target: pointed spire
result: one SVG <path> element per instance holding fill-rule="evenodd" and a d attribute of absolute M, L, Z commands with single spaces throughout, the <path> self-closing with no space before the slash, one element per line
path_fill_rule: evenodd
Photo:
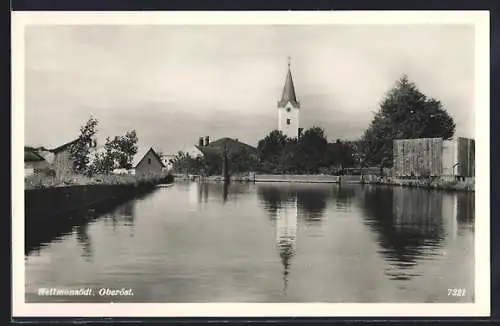
<path fill-rule="evenodd" d="M 288 69 L 284 87 L 283 90 L 281 99 L 278 103 L 278 107 L 281 108 L 285 107 L 289 101 L 294 108 L 299 108 L 301 104 L 297 101 L 294 86 L 290 67 L 291 63 L 291 57 L 288 57 Z"/>

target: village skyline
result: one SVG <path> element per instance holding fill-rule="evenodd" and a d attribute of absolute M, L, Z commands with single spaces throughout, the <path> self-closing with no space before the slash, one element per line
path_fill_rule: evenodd
<path fill-rule="evenodd" d="M 152 146 L 167 153 L 172 153 L 192 147 L 200 136 L 209 136 L 214 140 L 223 137 L 234 137 L 253 146 L 271 130 L 276 128 L 276 103 L 280 97 L 286 73 L 287 56 L 292 58 L 291 66 L 298 99 L 301 103 L 301 126 L 306 128 L 318 125 L 324 128 L 329 139 L 358 139 L 368 126 L 380 102 L 401 75 L 405 74 L 427 95 L 441 101 L 456 123 L 456 136 L 474 137 L 474 28 L 465 26 L 402 26 L 397 28 L 378 26 L 283 26 L 279 27 L 263 26 L 202 26 L 41 26 L 28 28 L 26 34 L 25 145 L 56 147 L 75 138 L 81 125 L 92 115 L 99 120 L 98 142 L 102 144 L 106 136 L 119 135 L 132 128 L 138 132 L 140 152 Z M 46 127 L 55 117 L 60 122 L 47 133 Z"/>

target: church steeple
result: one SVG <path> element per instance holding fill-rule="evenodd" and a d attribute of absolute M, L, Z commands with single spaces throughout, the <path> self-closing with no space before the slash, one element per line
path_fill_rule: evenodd
<path fill-rule="evenodd" d="M 284 87 L 283 90 L 281 99 L 278 103 L 278 108 L 283 108 L 289 103 L 295 108 L 299 108 L 300 104 L 297 100 L 290 67 L 290 62 L 291 58 L 289 56 L 288 58 L 288 69 Z"/>

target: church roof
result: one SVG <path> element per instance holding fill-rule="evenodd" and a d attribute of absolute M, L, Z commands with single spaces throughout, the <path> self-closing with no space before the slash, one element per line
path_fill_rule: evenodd
<path fill-rule="evenodd" d="M 289 101 L 294 108 L 299 108 L 300 104 L 297 100 L 291 72 L 290 67 L 290 65 L 289 65 L 284 87 L 283 90 L 281 99 L 278 103 L 278 107 L 281 108 L 285 107 Z"/>

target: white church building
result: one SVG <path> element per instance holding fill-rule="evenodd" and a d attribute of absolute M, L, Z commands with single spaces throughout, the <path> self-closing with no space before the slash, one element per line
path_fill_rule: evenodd
<path fill-rule="evenodd" d="M 277 104 L 278 110 L 278 130 L 282 132 L 285 135 L 291 138 L 298 138 L 301 132 L 300 123 L 300 102 L 297 100 L 294 86 L 290 66 L 290 57 L 288 60 L 288 69 L 282 94 L 281 99 Z"/>

